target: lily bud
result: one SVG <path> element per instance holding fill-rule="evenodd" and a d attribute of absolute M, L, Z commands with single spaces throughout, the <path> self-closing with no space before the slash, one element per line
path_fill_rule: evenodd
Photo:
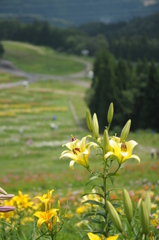
<path fill-rule="evenodd" d="M 0 194 L 0 200 L 8 200 L 14 197 L 14 194 L 8 194 L 4 195 Z"/>
<path fill-rule="evenodd" d="M 137 209 L 139 209 L 142 201 L 142 198 L 140 198 L 137 204 Z"/>
<path fill-rule="evenodd" d="M 60 209 L 60 200 L 58 200 L 57 205 L 57 209 L 61 210 Z"/>
<path fill-rule="evenodd" d="M 15 209 L 15 207 L 11 206 L 0 206 L 0 212 L 8 212 L 16 210 Z"/>
<path fill-rule="evenodd" d="M 99 126 L 97 117 L 96 113 L 94 113 L 93 118 L 93 132 L 96 139 L 99 137 Z"/>
<path fill-rule="evenodd" d="M 86 123 L 89 130 L 91 133 L 93 131 L 92 120 L 91 114 L 89 109 L 87 109 L 86 112 Z"/>
<path fill-rule="evenodd" d="M 5 190 L 0 187 L 0 193 L 5 194 L 6 196 L 7 192 Z"/>
<path fill-rule="evenodd" d="M 109 201 L 107 201 L 107 205 L 110 216 L 111 219 L 115 227 L 119 232 L 123 232 L 123 228 L 118 214 L 117 212 L 113 206 Z"/>
<path fill-rule="evenodd" d="M 146 193 L 145 202 L 148 212 L 148 214 L 150 214 L 151 208 L 151 198 L 149 193 Z"/>
<path fill-rule="evenodd" d="M 132 202 L 128 192 L 125 188 L 123 191 L 123 197 L 124 211 L 126 215 L 127 219 L 129 222 L 129 224 L 132 220 L 133 216 L 133 211 Z"/>
<path fill-rule="evenodd" d="M 111 124 L 113 117 L 114 110 L 113 103 L 111 103 L 108 110 L 107 118 L 108 124 Z"/>
<path fill-rule="evenodd" d="M 131 123 L 131 119 L 130 121 L 129 119 L 122 130 L 120 138 L 120 142 L 125 142 L 130 130 Z"/>
<path fill-rule="evenodd" d="M 104 131 L 103 144 L 103 151 L 105 155 L 110 149 L 109 138 L 108 131 L 106 130 Z"/>
<path fill-rule="evenodd" d="M 148 234 L 149 230 L 149 216 L 148 211 L 146 205 L 144 201 L 142 201 L 141 204 L 141 211 L 140 215 L 141 221 L 141 225 L 143 234 Z"/>

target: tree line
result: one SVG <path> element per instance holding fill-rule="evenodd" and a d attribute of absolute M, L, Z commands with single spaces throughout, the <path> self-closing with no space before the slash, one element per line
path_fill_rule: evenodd
<path fill-rule="evenodd" d="M 112 24 L 94 23 L 82 25 L 81 27 L 75 28 L 70 28 L 64 29 L 50 26 L 47 21 L 42 22 L 38 21 L 34 21 L 34 23 L 22 23 L 19 19 L 3 20 L 0 21 L 0 40 L 9 40 L 27 42 L 36 45 L 42 45 L 50 47 L 58 51 L 61 51 L 73 54 L 81 55 L 81 51 L 86 48 L 89 52 L 89 56 L 93 56 L 102 48 L 109 50 L 118 59 L 122 58 L 127 59 L 131 59 L 132 61 L 136 61 L 139 59 L 144 59 L 145 57 L 148 59 L 154 59 L 155 61 L 159 61 L 159 48 L 158 33 L 159 13 L 154 16 L 148 17 L 149 21 L 145 18 L 141 20 L 135 21 L 135 20 L 129 23 L 120 23 Z M 143 30 L 140 32 L 141 26 Z"/>
<path fill-rule="evenodd" d="M 114 102 L 115 114 L 113 122 L 114 126 L 123 126 L 128 119 L 132 118 L 132 129 L 134 130 L 140 128 L 144 129 L 149 128 L 159 131 L 159 124 L 158 126 L 159 114 L 158 108 L 159 102 L 159 73 L 157 61 L 159 60 L 159 43 L 157 37 L 158 32 L 156 28 L 152 28 L 155 32 L 151 38 L 150 29 L 147 35 L 142 32 L 142 35 L 132 27 L 132 36 L 129 35 L 130 31 L 123 33 L 128 26 L 127 24 L 123 23 L 114 24 L 106 27 L 107 37 L 103 30 L 103 26 L 97 24 L 96 28 L 92 29 L 97 34 L 91 32 L 91 28 L 89 28 L 90 33 L 86 32 L 86 29 L 74 28 L 63 29 L 52 27 L 46 22 L 40 22 L 36 21 L 32 24 L 25 24 L 16 19 L 11 21 L 7 20 L 0 20 L 0 40 L 10 40 L 28 42 L 37 45 L 42 45 L 50 47 L 56 50 L 77 54 L 81 54 L 82 49 L 86 49 L 89 51 L 89 55 L 95 56 L 94 71 L 94 77 L 92 82 L 92 86 L 87 95 L 87 101 L 92 113 L 96 112 L 98 116 L 100 125 L 104 129 L 106 122 L 105 111 L 106 113 L 110 102 Z M 0 43 L 0 56 L 4 53 L 3 47 Z M 123 30 L 121 36 L 118 29 L 118 28 Z M 134 27 L 133 23 L 130 24 Z"/>
<path fill-rule="evenodd" d="M 103 50 L 97 54 L 94 65 L 94 76 L 92 82 L 91 90 L 88 91 L 87 95 L 86 100 L 90 109 L 92 113 L 96 112 L 99 120 L 99 125 L 102 126 L 100 130 L 103 131 L 107 123 L 107 118 L 106 113 L 111 102 L 114 102 L 115 113 L 112 125 L 116 126 L 116 131 L 118 132 L 119 127 L 123 126 L 128 119 L 132 119 L 132 130 L 141 129 L 147 129 L 147 128 L 159 131 L 159 113 L 158 109 L 159 103 L 159 70 L 158 65 L 153 61 L 149 62 L 145 59 L 139 61 L 135 64 L 127 60 L 120 59 L 116 61 L 115 57 L 107 51 Z"/>

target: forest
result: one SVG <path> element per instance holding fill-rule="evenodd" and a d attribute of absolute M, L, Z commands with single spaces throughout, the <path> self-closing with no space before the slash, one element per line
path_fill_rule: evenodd
<path fill-rule="evenodd" d="M 4 20 L 0 20 L 0 40 L 12 40 L 26 42 L 37 45 L 41 45 L 48 46 L 58 51 L 62 51 L 73 54 L 81 55 L 81 51 L 86 48 L 89 52 L 89 56 L 93 56 L 102 48 L 109 50 L 117 59 L 121 58 L 128 59 L 135 61 L 146 58 L 150 60 L 154 59 L 155 61 L 159 61 L 159 40 L 158 42 L 159 34 L 158 28 L 159 24 L 159 13 L 147 17 L 134 19 L 128 22 L 123 22 L 107 24 L 101 23 L 90 23 L 82 25 L 78 27 L 63 28 L 53 27 L 46 21 L 35 21 L 31 24 L 24 23 L 17 19 Z"/>
<path fill-rule="evenodd" d="M 111 101 L 113 101 L 116 109 L 116 116 L 114 120 L 114 124 L 117 128 L 123 125 L 128 118 L 131 118 L 133 123 L 132 129 L 144 129 L 148 128 L 159 131 L 158 120 L 159 122 L 159 113 L 157 110 L 159 103 L 158 91 L 159 93 L 159 69 L 158 65 L 159 57 L 159 43 L 158 39 L 159 35 L 158 28 L 159 18 L 159 14 L 155 14 L 141 19 L 135 19 L 127 23 L 123 22 L 110 24 L 96 23 L 85 24 L 77 28 L 70 28 L 64 29 L 50 26 L 48 22 L 42 22 L 36 21 L 32 24 L 22 23 L 19 19 L 9 20 L 0 20 L 0 41 L 7 40 L 26 42 L 41 46 L 48 46 L 59 52 L 65 52 L 69 54 L 81 55 L 81 50 L 88 49 L 88 56 L 92 56 L 95 58 L 93 70 L 94 74 L 91 87 L 86 96 L 86 100 L 92 113 L 97 112 L 102 132 L 104 128 L 105 116 L 104 114 Z M 2 45 L 0 43 L 0 56 L 5 52 Z"/>
<path fill-rule="evenodd" d="M 103 131 L 106 117 L 105 113 L 105 109 L 108 109 L 110 101 L 114 103 L 116 115 L 113 120 L 113 126 L 116 126 L 116 132 L 118 133 L 119 127 L 123 125 L 128 119 L 132 119 L 132 130 L 141 129 L 151 129 L 159 131 L 159 113 L 158 109 L 159 103 L 159 66 L 154 61 L 148 62 L 146 59 L 137 61 L 134 65 L 131 61 L 121 59 L 118 61 L 116 61 L 113 55 L 106 51 L 100 51 L 97 55 L 95 60 L 94 67 L 94 76 L 91 91 L 89 90 L 87 94 L 86 99 L 90 108 L 91 112 L 96 112 L 99 117 L 99 123 L 101 127 L 102 125 L 101 131 Z"/>

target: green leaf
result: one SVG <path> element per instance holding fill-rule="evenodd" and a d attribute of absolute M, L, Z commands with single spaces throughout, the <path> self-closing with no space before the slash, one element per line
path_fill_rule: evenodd
<path fill-rule="evenodd" d="M 88 218 L 89 217 L 85 218 L 84 219 L 94 223 L 100 224 L 101 225 L 103 221 L 97 220 L 98 219 Z"/>
<path fill-rule="evenodd" d="M 89 193 L 83 194 L 82 197 L 84 196 L 91 195 L 89 194 L 93 195 L 91 194 L 97 195 L 103 198 L 104 200 L 104 196 L 102 194 L 98 193 L 94 192 L 96 193 L 91 192 Z"/>
<path fill-rule="evenodd" d="M 94 185 L 93 184 L 92 189 L 96 187 L 97 187 L 101 188 L 104 193 L 104 186 L 102 185 L 96 185 L 98 184 Z"/>
<path fill-rule="evenodd" d="M 95 230 L 91 233 L 97 234 L 97 233 L 101 234 L 106 235 L 106 232 L 101 230 L 102 229 L 97 229 Z"/>
<path fill-rule="evenodd" d="M 111 181 L 112 184 L 114 184 L 114 177 L 112 176 L 108 176 Z"/>
<path fill-rule="evenodd" d="M 102 178 L 102 175 L 98 173 L 97 173 L 89 179 L 89 183 L 88 181 L 87 184 L 85 185 L 87 185 L 94 180 L 99 179 L 97 178 Z"/>
<path fill-rule="evenodd" d="M 86 200 L 85 202 L 81 202 L 84 204 L 89 203 L 93 205 L 97 205 L 103 208 L 104 208 L 105 205 L 103 203 L 93 200 Z"/>
<path fill-rule="evenodd" d="M 92 181 L 98 178 L 101 178 L 97 175 L 92 177 L 88 180 L 91 181 Z"/>
<path fill-rule="evenodd" d="M 97 211 L 95 212 L 91 212 L 84 215 L 84 218 L 91 216 L 101 216 L 105 218 L 105 212 L 101 211 Z"/>

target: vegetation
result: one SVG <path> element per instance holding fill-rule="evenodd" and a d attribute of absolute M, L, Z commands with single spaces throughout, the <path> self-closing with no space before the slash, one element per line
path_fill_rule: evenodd
<path fill-rule="evenodd" d="M 159 68 L 158 64 L 153 62 L 153 61 L 149 63 L 145 60 L 139 61 L 134 65 L 129 61 L 124 60 L 120 60 L 116 62 L 114 57 L 109 53 L 105 51 L 101 51 L 97 56 L 95 61 L 94 68 L 94 76 L 91 91 L 88 92 L 87 96 L 87 100 L 92 113 L 96 111 L 101 127 L 102 132 L 105 126 L 105 114 L 104 110 L 108 108 L 108 104 L 113 101 L 115 105 L 116 115 L 114 118 L 114 125 L 122 126 L 127 119 L 130 118 L 132 119 L 132 130 L 140 129 L 144 129 L 148 128 L 159 132 L 158 121 L 158 113 L 156 110 L 159 103 L 158 95 L 159 89 Z M 115 130 L 118 132 L 118 129 Z"/>
<path fill-rule="evenodd" d="M 75 56 L 69 56 L 66 54 L 59 54 L 55 51 L 52 50 L 45 47 L 41 48 L 24 43 L 14 42 L 5 41 L 4 43 L 3 41 L 3 46 L 5 50 L 4 58 L 5 58 L 11 61 L 19 68 L 27 72 L 48 74 L 63 75 L 67 75 L 71 73 L 81 72 L 84 68 L 84 64 L 82 62 L 75 60 Z M 30 66 L 30 59 L 32 59 L 32 63 Z"/>
<path fill-rule="evenodd" d="M 85 24 L 80 27 L 76 28 L 59 29 L 61 28 L 52 27 L 46 22 L 35 21 L 31 24 L 25 24 L 18 20 L 0 20 L 0 27 L 1 30 L 0 35 L 0 40 L 11 40 L 18 41 L 27 42 L 31 43 L 35 45 L 48 46 L 60 52 L 74 53 L 75 54 L 81 55 L 81 51 L 85 49 L 89 51 L 89 56 L 93 56 L 102 48 L 109 50 L 117 59 L 123 58 L 128 59 L 133 61 L 142 60 L 146 58 L 150 60 L 154 59 L 155 61 L 159 61 L 158 51 L 159 53 L 158 30 L 159 15 L 158 13 L 151 16 L 140 19 L 135 19 L 129 22 L 124 22 L 113 24 L 95 23 Z"/>
<path fill-rule="evenodd" d="M 2 57 L 4 53 L 4 49 L 2 43 L 0 43 L 0 59 Z"/>
<path fill-rule="evenodd" d="M 86 191 L 91 192 L 92 184 L 85 185 L 89 177 L 81 165 L 75 164 L 75 171 L 69 170 L 69 161 L 64 159 L 58 159 L 63 151 L 62 144 L 69 142 L 72 138 L 72 134 L 79 139 L 89 134 L 84 120 L 87 106 L 84 100 L 88 88 L 77 85 L 71 81 L 63 82 L 56 80 L 33 82 L 27 86 L 20 86 L 13 88 L 0 90 L 0 132 L 1 136 L 0 149 L 0 164 L 1 174 L 0 178 L 1 186 L 9 193 L 13 193 L 17 196 L 11 200 L 13 200 L 17 210 L 6 215 L 4 220 L 4 213 L 1 213 L 0 228 L 0 233 L 4 238 L 11 239 L 27 239 L 31 236 L 37 237 L 41 236 L 41 231 L 45 231 L 47 226 L 44 224 L 40 231 L 36 225 L 36 220 L 30 218 L 37 209 L 41 210 L 38 202 L 32 199 L 36 196 L 43 196 L 49 190 L 54 189 L 53 198 L 53 208 L 57 208 L 57 201 L 59 198 L 61 207 L 60 213 L 60 217 L 65 216 L 64 224 L 61 231 L 59 232 L 58 239 L 79 240 L 89 228 L 85 224 L 81 226 L 84 212 L 88 208 L 81 206 L 81 195 Z M 150 130 L 144 131 L 139 130 L 135 132 L 130 131 L 128 140 L 135 139 L 139 144 L 135 149 L 135 155 L 139 156 L 142 164 L 138 165 L 131 160 L 120 170 L 121 177 L 116 178 L 118 181 L 114 182 L 114 187 L 125 187 L 129 190 L 132 200 L 137 202 L 139 198 L 144 197 L 146 191 L 150 191 L 152 202 L 156 205 L 159 201 L 158 192 L 159 188 L 158 177 L 158 171 L 159 163 L 157 153 L 152 158 L 150 154 L 152 148 L 158 150 L 159 134 L 150 132 Z M 99 166 L 98 155 L 96 155 L 92 152 L 90 161 L 91 167 L 94 173 Z M 72 109 L 72 105 L 81 124 L 81 129 L 76 123 Z M 18 46 L 23 48 L 23 54 L 28 53 L 28 46 L 23 44 Z M 112 200 L 122 193 L 121 192 L 112 193 L 111 200 Z M 117 64 L 112 55 L 108 62 L 113 64 Z M 6 50 L 12 47 L 14 51 L 15 43 L 6 46 Z M 107 181 L 107 188 L 111 187 L 111 181 Z M 70 65 L 68 72 L 74 71 Z M 13 76 L 9 81 L 17 81 Z M 109 135 L 114 135 L 116 131 L 113 130 Z M 105 126 L 107 123 L 107 117 L 105 113 Z M 114 76 L 113 70 L 111 70 L 110 75 Z M 1 83 L 5 78 L 4 72 L 2 78 Z M 31 205 L 31 200 L 33 200 L 34 206 Z M 152 209 L 155 215 L 156 208 Z M 118 112 L 115 105 L 115 112 Z M 38 48 L 38 50 L 43 50 L 43 48 Z M 32 59 L 30 58 L 30 68 Z M 8 79 L 8 74 L 6 74 L 6 79 Z M 10 202 L 5 202 L 6 206 Z M 16 51 L 14 57 L 16 60 Z M 114 125 L 115 118 L 112 122 Z M 17 51 L 17 59 L 19 57 Z M 108 111 L 104 109 L 104 112 Z"/>

